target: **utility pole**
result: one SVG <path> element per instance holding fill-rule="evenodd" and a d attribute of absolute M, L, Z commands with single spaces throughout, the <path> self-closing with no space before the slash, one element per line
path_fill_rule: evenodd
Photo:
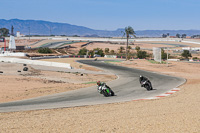
<path fill-rule="evenodd" d="M 4 36 L 4 51 L 6 51 L 6 38 Z"/>
<path fill-rule="evenodd" d="M 168 46 L 167 48 L 167 68 L 168 66 Z"/>

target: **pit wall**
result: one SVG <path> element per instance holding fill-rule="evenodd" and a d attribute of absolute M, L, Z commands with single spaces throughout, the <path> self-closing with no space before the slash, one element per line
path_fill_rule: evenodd
<path fill-rule="evenodd" d="M 14 58 L 0 57 L 0 62 L 16 63 L 28 64 L 35 65 L 50 66 L 55 67 L 59 67 L 64 68 L 71 69 L 71 68 L 70 64 L 66 63 L 51 62 L 46 61 L 32 60 L 24 59 Z"/>

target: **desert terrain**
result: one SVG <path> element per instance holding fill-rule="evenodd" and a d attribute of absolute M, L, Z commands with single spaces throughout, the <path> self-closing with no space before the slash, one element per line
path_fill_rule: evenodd
<path fill-rule="evenodd" d="M 115 132 L 122 133 L 120 132 L 135 133 L 161 133 L 159 132 L 168 133 L 175 132 L 180 133 L 184 132 L 191 133 L 196 133 L 200 132 L 200 99 L 199 95 L 200 91 L 200 79 L 199 72 L 200 70 L 199 63 L 177 62 L 169 62 L 168 66 L 165 64 L 153 64 L 147 60 L 132 59 L 128 61 L 114 62 L 110 62 L 118 65 L 151 71 L 163 74 L 176 76 L 185 78 L 188 81 L 183 85 L 179 86 L 180 90 L 170 96 L 152 100 L 142 100 L 119 103 L 89 106 L 68 108 L 64 108 L 47 110 L 42 110 L 18 112 L 6 113 L 0 113 L 0 126 L 1 132 L 18 132 L 22 133 L 27 132 L 33 133 L 38 132 L 58 132 L 63 133 L 70 132 L 68 133 L 103 132 Z M 100 75 L 101 79 L 95 75 L 90 74 L 82 76 L 80 74 L 43 71 L 39 71 L 29 67 L 29 71 L 20 73 L 16 71 L 23 69 L 22 64 L 9 64 L 0 63 L 3 74 L 1 74 L 0 87 L 1 92 L 0 97 L 0 102 L 5 102 L 29 98 L 67 91 L 74 89 L 78 89 L 92 85 L 95 85 L 95 80 L 102 80 L 107 81 L 116 79 L 115 75 Z M 96 68 L 77 63 L 75 58 L 71 59 L 67 58 L 68 59 L 50 59 L 50 61 L 70 63 L 74 68 L 87 70 L 100 71 Z M 99 44 L 102 48 L 108 47 Z"/>
<path fill-rule="evenodd" d="M 76 72 L 67 72 L 59 71 L 61 72 L 49 71 L 42 71 L 34 68 L 30 66 L 32 65 L 23 66 L 23 64 L 19 64 L 7 63 L 1 62 L 0 65 L 1 71 L 4 73 L 1 73 L 0 88 L 1 93 L 0 96 L 0 102 L 6 102 L 25 99 L 41 96 L 57 93 L 64 92 L 76 89 L 83 88 L 96 85 L 96 82 L 99 80 L 106 82 L 118 78 L 114 75 L 109 75 L 101 74 L 100 76 L 97 74 L 92 74 Z M 74 67 L 77 66 L 77 68 L 85 68 L 89 70 L 97 71 L 101 71 L 101 70 L 87 66 L 74 62 L 72 66 Z M 28 67 L 28 71 L 23 71 L 23 67 Z"/>

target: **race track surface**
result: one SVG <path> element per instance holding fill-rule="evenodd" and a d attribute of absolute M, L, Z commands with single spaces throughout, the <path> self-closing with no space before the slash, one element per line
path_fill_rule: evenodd
<path fill-rule="evenodd" d="M 117 80 L 111 81 L 107 83 L 115 93 L 115 96 L 109 97 L 105 97 L 97 92 L 97 87 L 95 86 L 87 88 L 84 88 L 67 92 L 46 96 L 13 102 L 3 103 L 0 104 L 0 112 L 6 112 L 23 111 L 30 110 L 49 109 L 56 108 L 71 107 L 91 105 L 100 104 L 120 102 L 146 98 L 153 97 L 166 92 L 184 83 L 185 79 L 169 76 L 159 74 L 125 67 L 114 65 L 100 61 L 82 60 L 78 62 L 101 68 L 106 71 L 116 74 L 119 78 Z M 139 75 L 143 75 L 149 78 L 152 83 L 154 90 L 148 91 L 144 88 L 140 87 L 139 80 Z"/>

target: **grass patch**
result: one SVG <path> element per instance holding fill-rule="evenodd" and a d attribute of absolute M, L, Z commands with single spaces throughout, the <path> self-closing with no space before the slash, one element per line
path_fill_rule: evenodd
<path fill-rule="evenodd" d="M 177 47 L 185 47 L 189 45 L 176 44 L 163 43 L 150 43 L 153 44 L 158 44 L 169 45 Z"/>
<path fill-rule="evenodd" d="M 121 61 L 103 61 L 106 63 L 117 62 L 123 62 Z"/>
<path fill-rule="evenodd" d="M 61 45 L 60 46 L 60 47 L 65 45 L 77 43 L 80 41 L 75 41 L 73 42 L 68 42 L 64 43 Z"/>
<path fill-rule="evenodd" d="M 155 64 L 166 64 L 168 62 L 162 61 L 160 62 L 162 63 L 152 60 L 148 60 L 150 63 Z"/>
<path fill-rule="evenodd" d="M 86 82 L 88 83 L 83 83 L 86 84 L 92 84 L 97 82 Z"/>

